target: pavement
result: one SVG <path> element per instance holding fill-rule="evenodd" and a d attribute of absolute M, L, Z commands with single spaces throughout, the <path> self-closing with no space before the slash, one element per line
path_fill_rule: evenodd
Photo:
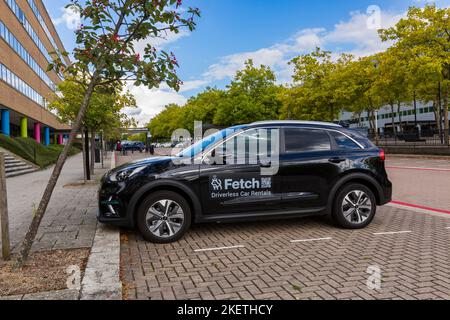
<path fill-rule="evenodd" d="M 450 160 L 414 159 L 395 157 L 387 161 L 388 171 L 394 186 L 394 203 L 380 208 L 372 224 L 364 230 L 349 231 L 333 227 L 324 218 L 313 218 L 252 223 L 195 225 L 181 241 L 167 245 L 148 244 L 136 231 L 124 230 L 121 251 L 122 270 L 127 299 L 293 299 L 450 299 L 450 275 L 447 268 L 450 263 L 450 213 L 449 192 Z M 119 163 L 135 160 L 146 155 L 135 154 L 117 158 Z"/>
<path fill-rule="evenodd" d="M 61 249 L 91 248 L 96 230 L 97 190 L 97 183 L 82 186 L 78 184 L 83 180 L 83 168 L 82 153 L 68 159 L 65 164 L 40 227 L 33 247 L 33 251 L 41 251 Z M 38 206 L 52 171 L 53 166 L 45 170 L 7 179 L 7 189 L 10 232 L 12 251 L 17 250 L 30 224 L 34 210 Z M 109 157 L 104 164 L 104 170 L 100 165 L 96 165 L 94 180 L 99 178 L 109 167 Z"/>

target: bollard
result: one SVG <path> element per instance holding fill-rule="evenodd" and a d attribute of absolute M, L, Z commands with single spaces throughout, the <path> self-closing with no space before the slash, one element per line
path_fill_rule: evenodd
<path fill-rule="evenodd" d="M 2 250 L 2 255 L 4 260 L 10 260 L 10 244 L 9 229 L 8 212 L 7 199 L 6 180 L 5 165 L 5 161 L 4 154 L 0 152 L 0 220 L 1 228 Z"/>

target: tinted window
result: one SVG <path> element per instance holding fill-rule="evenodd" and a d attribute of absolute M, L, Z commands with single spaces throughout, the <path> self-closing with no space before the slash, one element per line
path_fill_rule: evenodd
<path fill-rule="evenodd" d="M 360 144 L 365 148 L 371 148 L 376 146 L 365 136 L 360 132 L 356 130 L 349 129 L 340 130 L 343 132 L 347 135 L 349 136 Z"/>
<path fill-rule="evenodd" d="M 268 158 L 272 153 L 272 148 L 277 146 L 275 144 L 278 139 L 277 131 L 273 129 L 263 129 L 254 129 L 248 130 L 227 141 L 224 145 L 228 157 L 237 161 L 249 163 L 254 163 L 262 158 Z"/>
<path fill-rule="evenodd" d="M 306 152 L 327 151 L 331 150 L 331 145 L 329 136 L 326 132 L 321 130 L 301 129 L 285 129 L 285 150 L 287 153 L 298 152 Z"/>
<path fill-rule="evenodd" d="M 340 133 L 334 131 L 330 131 L 331 136 L 333 137 L 338 147 L 338 148 L 342 149 L 353 150 L 361 149 L 358 144 L 346 136 Z"/>

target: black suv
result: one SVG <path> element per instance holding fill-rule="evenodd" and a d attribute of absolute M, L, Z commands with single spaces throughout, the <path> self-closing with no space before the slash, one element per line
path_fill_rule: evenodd
<path fill-rule="evenodd" d="M 158 243 L 167 243 L 180 239 L 193 223 L 289 218 L 318 215 L 329 215 L 338 226 L 351 229 L 365 228 L 373 219 L 378 205 L 383 205 L 391 201 L 392 187 L 385 170 L 385 154 L 359 133 L 334 124 L 315 122 L 285 121 L 274 121 L 257 123 L 229 128 L 208 136 L 180 153 L 171 157 L 158 157 L 129 163 L 111 170 L 103 177 L 99 194 L 99 213 L 98 218 L 100 222 L 129 227 L 137 226 L 147 240 Z"/>

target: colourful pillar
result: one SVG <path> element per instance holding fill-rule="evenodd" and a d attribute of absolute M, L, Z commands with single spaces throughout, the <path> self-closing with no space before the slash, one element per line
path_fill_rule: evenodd
<path fill-rule="evenodd" d="M 28 136 L 28 130 L 27 119 L 28 118 L 24 117 L 22 118 L 21 119 L 21 137 L 23 138 L 27 138 Z"/>
<path fill-rule="evenodd" d="M 63 144 L 63 135 L 62 134 L 58 134 L 58 144 L 61 145 Z"/>
<path fill-rule="evenodd" d="M 41 141 L 41 127 L 40 123 L 34 123 L 34 137 L 36 141 L 36 142 L 40 143 Z"/>
<path fill-rule="evenodd" d="M 1 132 L 5 135 L 10 136 L 10 114 L 9 110 L 5 109 L 2 109 L 1 112 Z"/>
<path fill-rule="evenodd" d="M 54 139 L 53 143 L 56 144 L 57 144 L 58 138 L 58 134 L 54 134 Z"/>
<path fill-rule="evenodd" d="M 49 127 L 45 127 L 44 130 L 44 144 L 45 146 L 49 146 L 50 144 L 50 129 Z"/>

